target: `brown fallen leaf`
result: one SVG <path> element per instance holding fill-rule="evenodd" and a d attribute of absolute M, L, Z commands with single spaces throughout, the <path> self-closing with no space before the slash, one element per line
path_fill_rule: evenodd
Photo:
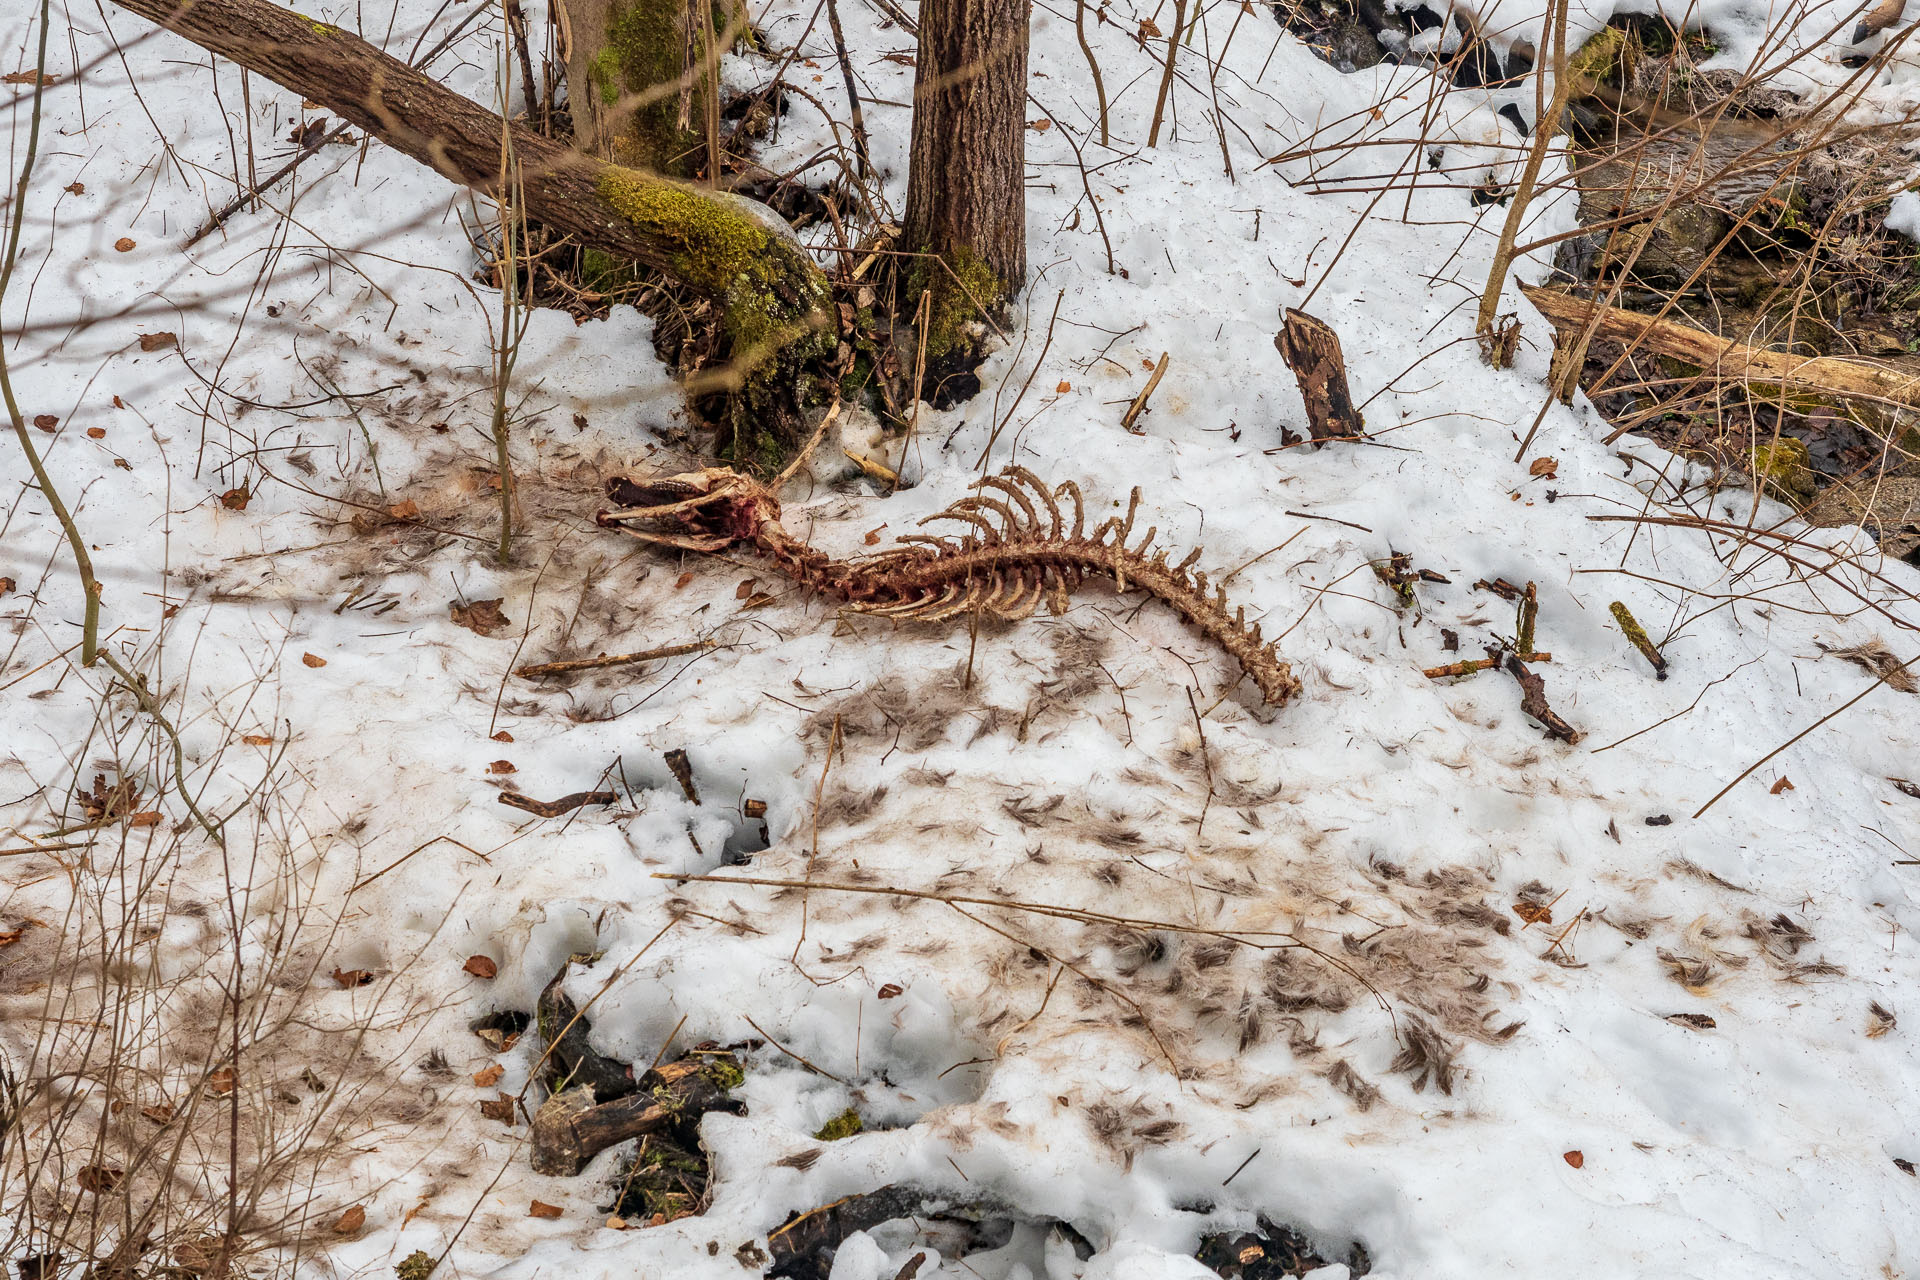
<path fill-rule="evenodd" d="M 1569 1166 L 1575 1169 L 1582 1169 L 1584 1162 L 1584 1157 L 1581 1150 L 1570 1150 L 1563 1153 L 1563 1158 Z"/>
<path fill-rule="evenodd" d="M 516 1112 L 514 1097 L 503 1093 L 496 1098 L 479 1102 L 479 1111 L 484 1118 L 499 1121 L 511 1127 L 515 1122 Z"/>
<path fill-rule="evenodd" d="M 25 931 L 24 927 L 10 930 L 0 930 L 0 949 L 16 943 L 23 936 Z"/>
<path fill-rule="evenodd" d="M 77 1182 L 81 1189 L 91 1193 L 100 1194 L 113 1191 L 120 1185 L 124 1171 L 116 1167 L 102 1164 L 91 1164 L 82 1168 L 77 1175 Z"/>
<path fill-rule="evenodd" d="M 536 1199 L 531 1201 L 529 1212 L 529 1216 L 544 1219 L 559 1219 L 562 1215 L 563 1211 L 560 1206 L 549 1204 Z"/>
<path fill-rule="evenodd" d="M 1070 392 L 1072 388 L 1072 384 L 1068 381 L 1062 380 L 1056 387 L 1056 392 L 1062 394 Z"/>
<path fill-rule="evenodd" d="M 172 1121 L 175 1114 L 172 1104 L 164 1102 L 143 1107 L 140 1112 L 141 1116 L 153 1123 L 163 1125 Z"/>
<path fill-rule="evenodd" d="M 490 775 L 505 775 L 517 772 L 517 767 L 510 761 L 502 759 L 488 763 L 487 770 Z"/>
<path fill-rule="evenodd" d="M 331 1227 L 334 1234 L 341 1235 L 354 1235 L 361 1231 L 365 1224 L 367 1215 L 363 1206 L 355 1205 L 344 1211 Z"/>
<path fill-rule="evenodd" d="M 473 976 L 486 980 L 496 978 L 498 971 L 497 963 L 488 956 L 476 954 L 468 957 L 463 966 L 463 970 Z"/>
<path fill-rule="evenodd" d="M 876 545 L 881 541 L 880 536 L 880 531 L 886 527 L 885 523 L 867 532 L 864 536 L 864 541 L 865 545 Z"/>
<path fill-rule="evenodd" d="M 504 1067 L 497 1063 L 491 1063 L 472 1075 L 473 1083 L 479 1088 L 491 1088 L 504 1076 Z"/>
<path fill-rule="evenodd" d="M 137 247 L 136 242 L 128 237 L 120 237 L 113 246 L 116 251 L 123 253 L 129 252 Z"/>
<path fill-rule="evenodd" d="M 5 595 L 14 591 L 17 585 L 14 579 L 9 576 L 0 576 L 0 595 Z"/>
<path fill-rule="evenodd" d="M 85 194 L 86 189 L 83 183 L 76 181 L 67 185 L 65 189 L 68 193 L 76 196 Z"/>
<path fill-rule="evenodd" d="M 498 731 L 490 736 L 493 741 L 510 744 L 515 741 L 514 736 L 508 731 L 503 729 Z"/>
<path fill-rule="evenodd" d="M 179 344 L 177 335 L 169 330 L 155 333 L 139 335 L 139 346 L 143 352 L 151 353 L 175 347 Z"/>
<path fill-rule="evenodd" d="M 348 970 L 337 967 L 331 974 L 341 988 L 351 989 L 366 985 L 374 981 L 376 975 L 372 971 L 361 969 Z"/>
<path fill-rule="evenodd" d="M 674 585 L 674 589 L 678 590 L 684 588 L 694 580 L 694 574 L 690 572 L 683 572 L 678 578 Z"/>
<path fill-rule="evenodd" d="M 1794 786 L 1786 775 L 1782 775 L 1769 789 L 1769 793 L 1773 795 L 1779 795 L 1784 792 L 1794 790 Z"/>
<path fill-rule="evenodd" d="M 222 494 L 220 500 L 223 507 L 229 510 L 238 511 L 244 511 L 253 496 L 245 485 L 228 490 Z"/>
<path fill-rule="evenodd" d="M 387 512 L 393 519 L 402 521 L 419 519 L 422 513 L 416 502 L 410 499 L 406 499 L 389 507 Z"/>
<path fill-rule="evenodd" d="M 56 430 L 59 420 L 57 416 L 52 414 L 38 414 L 34 419 L 34 424 L 37 428 L 50 433 Z"/>
<path fill-rule="evenodd" d="M 253 746 L 270 746 L 273 740 L 270 735 L 249 734 L 242 737 L 243 744 Z"/>
<path fill-rule="evenodd" d="M 1512 911 L 1529 925 L 1536 924 L 1552 924 L 1553 918 L 1550 905 L 1523 900 L 1513 904 Z"/>
<path fill-rule="evenodd" d="M 1534 459 L 1529 467 L 1529 474 L 1534 477 L 1552 479 L 1557 477 L 1557 459 L 1549 456 L 1542 456 Z"/>
<path fill-rule="evenodd" d="M 136 828 L 150 827 L 158 825 L 162 816 L 158 811 L 142 811 L 131 814 L 129 818 L 129 824 Z"/>
<path fill-rule="evenodd" d="M 1037 132 L 1044 132 L 1051 128 L 1052 122 L 1044 117 L 1030 123 L 1028 127 Z"/>
<path fill-rule="evenodd" d="M 106 434 L 105 428 L 96 426 L 87 428 L 85 433 L 89 438 L 98 440 L 104 438 Z"/>
<path fill-rule="evenodd" d="M 488 600 L 477 600 L 465 605 L 450 601 L 449 610 L 450 618 L 454 625 L 468 629 L 483 637 L 489 637 L 497 630 L 509 627 L 513 624 L 499 609 L 504 599 L 497 598 Z"/>
<path fill-rule="evenodd" d="M 877 991 L 877 998 L 882 1001 L 898 997 L 903 993 L 903 987 L 894 983 L 886 983 Z"/>
<path fill-rule="evenodd" d="M 309 668 L 321 668 L 328 665 L 327 660 L 311 653 L 302 653 L 302 663 Z"/>
<path fill-rule="evenodd" d="M 34 70 L 22 70 L 8 73 L 0 77 L 0 83 L 28 85 L 49 86 L 57 83 L 59 77 Z"/>
<path fill-rule="evenodd" d="M 210 1092 L 217 1096 L 227 1096 L 234 1092 L 237 1085 L 237 1075 L 231 1066 L 223 1066 L 209 1073 L 206 1079 L 207 1086 Z"/>

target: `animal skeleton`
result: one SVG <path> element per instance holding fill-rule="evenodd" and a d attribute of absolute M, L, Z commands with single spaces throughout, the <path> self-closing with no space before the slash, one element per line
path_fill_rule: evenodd
<path fill-rule="evenodd" d="M 607 487 L 616 508 L 598 513 L 596 523 L 655 544 L 710 553 L 747 542 L 799 584 L 855 611 L 907 621 L 936 622 L 971 613 L 1013 620 L 1029 617 L 1044 598 L 1055 614 L 1065 611 L 1067 595 L 1091 576 L 1110 578 L 1118 591 L 1139 590 L 1162 601 L 1236 660 L 1270 705 L 1282 705 L 1301 688 L 1274 642 L 1262 642 L 1260 625 L 1246 623 L 1243 608 L 1230 612 L 1225 592 L 1191 567 L 1202 553 L 1198 548 L 1174 565 L 1165 550 L 1153 550 L 1154 527 L 1134 546 L 1127 545 L 1142 495 L 1133 489 L 1125 518 L 1109 518 L 1086 534 L 1083 497 L 1072 480 L 1051 489 L 1025 468 L 1016 466 L 974 482 L 974 493 L 919 523 L 958 523 L 964 530 L 954 535 L 910 534 L 878 553 L 837 561 L 793 537 L 780 525 L 780 504 L 772 489 L 726 467 L 646 480 L 614 478 Z"/>

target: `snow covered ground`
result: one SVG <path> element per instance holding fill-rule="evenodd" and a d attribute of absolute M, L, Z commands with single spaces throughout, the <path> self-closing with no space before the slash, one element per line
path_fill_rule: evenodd
<path fill-rule="evenodd" d="M 1524 301 L 1516 367 L 1489 370 L 1471 332 L 1502 208 L 1470 205 L 1470 181 L 1311 195 L 1303 179 L 1417 173 L 1427 147 L 1488 145 L 1489 106 L 1455 94 L 1416 144 L 1434 81 L 1408 70 L 1338 75 L 1253 6 L 1206 9 L 1159 149 L 1144 150 L 1158 65 L 1132 35 L 1153 9 L 1118 2 L 1090 30 L 1112 100 L 1113 149 L 1087 139 L 1094 95 L 1069 13 L 1035 7 L 1025 310 L 970 403 L 922 416 L 893 496 L 846 468 L 788 494 L 787 524 L 841 555 L 902 532 L 1012 462 L 1113 507 L 1137 484 L 1166 546 L 1193 547 L 1282 646 L 1306 692 L 1276 714 L 1224 689 L 1237 672 L 1159 606 L 1090 589 L 1064 614 L 1004 627 L 898 630 L 794 596 L 766 566 L 641 549 L 590 524 L 606 475 L 684 466 L 677 397 L 634 311 L 586 324 L 535 313 L 515 376 L 523 533 L 512 568 L 494 565 L 490 373 L 498 297 L 473 281 L 472 200 L 380 145 L 335 145 L 219 234 L 180 246 L 243 177 L 249 135 L 264 172 L 313 110 L 110 7 L 57 14 L 44 135 L 4 337 L 20 405 L 94 553 L 112 648 L 166 698 L 200 807 L 227 817 L 224 854 L 168 792 L 172 752 L 100 670 L 75 666 L 80 594 L 65 544 L 11 444 L 0 536 L 0 886 L 0 1044 L 20 1056 L 49 989 L 106 972 L 49 968 L 79 902 L 114 901 L 139 918 L 131 969 L 182 1052 L 177 1070 L 79 1088 L 145 1105 L 192 1088 L 196 1031 L 238 954 L 247 998 L 298 1009 L 297 1025 L 243 1061 L 239 1083 L 292 1126 L 326 1102 L 339 1153 L 308 1191 L 318 1221 L 361 1205 L 367 1222 L 301 1261 L 313 1275 L 381 1275 L 418 1249 L 456 1276 L 739 1276 L 789 1213 L 904 1181 L 1070 1223 L 1097 1252 L 1035 1226 L 998 1252 L 927 1262 L 921 1276 L 1199 1277 L 1198 1238 L 1270 1217 L 1340 1258 L 1361 1242 L 1377 1276 L 1896 1277 L 1920 1272 L 1919 1071 L 1911 993 L 1919 964 L 1920 802 L 1888 779 L 1920 779 L 1920 702 L 1823 653 L 1880 638 L 1911 657 L 1920 572 L 1746 492 L 1702 488 L 1706 472 L 1557 404 L 1516 463 L 1543 400 L 1551 332 Z M 741 1115 L 705 1119 L 716 1193 L 706 1214 L 643 1230 L 604 1227 L 614 1152 L 573 1180 L 532 1174 L 523 1136 L 476 1107 L 528 1082 L 537 1036 L 497 1053 L 468 1028 L 489 1011 L 527 1008 L 569 954 L 599 1050 L 643 1064 L 701 1042 L 755 1041 Z M 1283 307 L 1303 306 L 1339 331 L 1375 444 L 1279 450 L 1303 408 L 1271 341 Z M 1584 738 L 1547 739 L 1504 674 L 1435 682 L 1421 673 L 1513 631 L 1513 607 L 1475 582 L 1537 583 L 1547 697 Z M 904 197 L 911 37 L 856 0 L 842 5 L 890 200 Z M 17 854 L 95 774 L 136 777 L 158 825 L 116 829 L 93 851 Z M 407 54 L 456 20 L 421 0 L 307 9 Z M 718 648 L 553 687 L 512 677 L 517 663 L 709 640 Z M 926 1246 L 897 1226 L 843 1248 L 835 1280 L 882 1280 Z M 434 65 L 460 90 L 493 102 L 498 19 Z M 494 802 L 505 785 L 542 799 L 607 784 L 621 802 L 543 821 Z M 798 104 L 764 158 L 779 170 L 829 141 L 819 113 Z M 1443 576 L 1406 608 L 1369 567 L 1398 551 Z M 843 102 L 824 23 L 806 41 L 799 83 L 829 104 Z M 1673 675 L 1659 682 L 1608 613 L 1621 599 L 1664 644 Z M 1266 167 L 1327 124 L 1321 143 L 1365 127 L 1399 142 Z M 776 49 L 798 40 L 814 5 L 775 0 L 760 21 Z M 1163 352 L 1170 366 L 1135 437 L 1118 420 Z M 487 635 L 455 624 L 449 608 L 497 598 L 507 622 Z M 4 15 L 7 68 L 32 65 L 25 3 Z M 752 832 L 744 800 L 766 801 L 772 847 L 721 865 Z M 868 1131 L 824 1145 L 809 1136 L 852 1104 Z M 661 756 L 685 749 L 703 803 L 687 800 Z M 293 1092 L 305 1067 L 355 1094 Z M 1540 209 L 1530 235 L 1572 225 L 1561 203 Z M 811 881 L 808 891 L 662 875 Z M 15 102 L 9 170 L 18 171 L 28 119 Z M 1705 810 L 1744 769 L 1812 727 Z M 1798 540 L 1734 537 L 1750 521 Z"/>

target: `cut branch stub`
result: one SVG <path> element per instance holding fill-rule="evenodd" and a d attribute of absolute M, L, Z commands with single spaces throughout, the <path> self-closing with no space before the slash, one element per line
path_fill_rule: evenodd
<path fill-rule="evenodd" d="M 1346 366 L 1338 335 L 1321 320 L 1290 307 L 1284 313 L 1282 331 L 1274 338 L 1275 346 L 1295 376 L 1307 411 L 1312 441 L 1358 438 L 1364 434 L 1364 421 L 1353 402 L 1348 386 Z"/>

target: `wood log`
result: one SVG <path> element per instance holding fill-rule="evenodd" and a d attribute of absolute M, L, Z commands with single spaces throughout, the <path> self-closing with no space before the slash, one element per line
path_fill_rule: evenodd
<path fill-rule="evenodd" d="M 502 183 L 502 148 L 509 143 L 518 169 L 519 195 L 525 214 L 588 245 L 648 266 L 702 294 L 729 302 L 729 324 L 738 335 L 760 345 L 785 341 L 825 324 L 826 279 L 785 224 L 764 205 L 596 160 L 499 116 L 346 31 L 260 0 L 114 0 L 119 6 L 333 111 L 336 115 L 456 183 L 493 195 Z M 757 314 L 734 317 L 736 307 L 755 306 Z"/>
<path fill-rule="evenodd" d="M 713 1078 L 712 1064 L 686 1059 L 657 1069 L 646 1078 L 653 1088 L 597 1106 L 591 1086 L 569 1088 L 550 1096 L 535 1113 L 532 1128 L 531 1162 L 535 1172 L 551 1176 L 576 1176 L 597 1154 L 618 1143 L 664 1129 L 681 1120 L 732 1106 L 727 1089 Z"/>
<path fill-rule="evenodd" d="M 1595 336 L 1628 344 L 1696 366 L 1704 377 L 1780 389 L 1790 393 L 1868 405 L 1884 426 L 1897 410 L 1920 411 L 1920 378 L 1867 360 L 1782 353 L 1739 343 L 1676 320 L 1652 317 L 1541 287 L 1523 286 L 1523 292 L 1549 321 L 1565 334 L 1580 335 L 1592 324 Z"/>
<path fill-rule="evenodd" d="M 1338 335 L 1321 320 L 1290 307 L 1284 312 L 1282 332 L 1273 339 L 1276 347 L 1295 376 L 1307 411 L 1312 441 L 1358 438 L 1364 434 L 1364 421 L 1354 404 L 1348 386 L 1345 362 Z"/>

